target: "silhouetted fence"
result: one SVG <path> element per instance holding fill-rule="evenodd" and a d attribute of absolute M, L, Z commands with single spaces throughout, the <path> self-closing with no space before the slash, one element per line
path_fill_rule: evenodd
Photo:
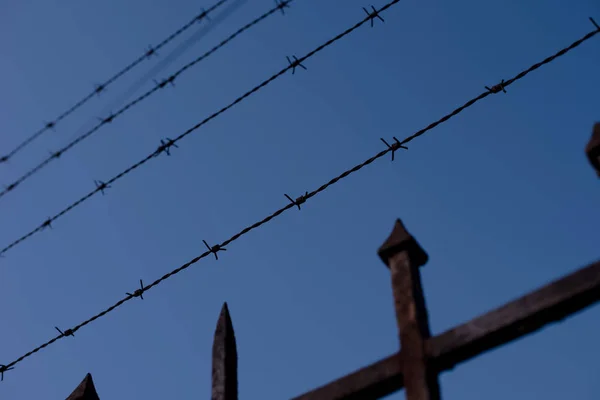
<path fill-rule="evenodd" d="M 399 352 L 295 398 L 292 400 L 323 400 L 378 399 L 404 388 L 407 400 L 440 400 L 439 374 L 480 354 L 533 332 L 552 322 L 558 321 L 591 305 L 600 300 L 600 260 L 472 320 L 457 326 L 436 336 L 431 337 L 419 268 L 427 263 L 428 255 L 413 236 L 406 229 L 401 220 L 397 220 L 391 233 L 378 251 L 378 255 L 390 271 L 392 289 L 401 348 Z M 219 317 L 213 343 L 212 366 L 212 400 L 238 400 L 237 362 L 237 350 L 233 326 L 226 302 Z M 589 160 L 600 178 L 600 122 L 594 125 L 592 136 L 585 150 Z M 99 400 L 90 373 L 66 400 Z M 247 398 L 258 398 L 258 394 L 248 394 Z"/>

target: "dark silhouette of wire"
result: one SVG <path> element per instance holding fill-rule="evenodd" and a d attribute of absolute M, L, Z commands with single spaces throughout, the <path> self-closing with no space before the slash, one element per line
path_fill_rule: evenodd
<path fill-rule="evenodd" d="M 193 26 L 195 23 L 208 17 L 208 14 L 230 0 L 220 0 L 212 6 L 195 17 L 190 21 L 171 34 L 156 46 L 150 48 L 142 55 L 114 75 L 102 84 L 98 85 L 95 89 L 70 107 L 52 121 L 45 124 L 45 126 L 34 133 L 5 155 L 0 157 L 0 163 L 6 162 L 19 152 L 25 148 L 44 133 L 53 128 L 60 122 L 73 113 L 96 95 L 101 93 L 110 85 L 126 74 L 147 59 L 156 54 L 157 50 L 165 46 Z"/>
<path fill-rule="evenodd" d="M 535 64 L 513 77 L 490 88 L 486 87 L 486 91 L 465 103 L 448 114 L 401 141 L 396 140 L 395 143 L 363 162 L 345 171 L 313 191 L 308 192 L 294 200 L 290 196 L 285 195 L 291 202 L 259 221 L 246 227 L 220 244 L 209 246 L 207 242 L 203 241 L 208 250 L 177 268 L 157 279 L 146 287 L 140 279 L 140 288 L 131 293 L 127 293 L 125 297 L 106 309 L 70 329 L 63 331 L 59 330 L 60 334 L 47 342 L 26 353 L 9 364 L 0 365 L 0 373 L 12 368 L 20 362 L 66 336 L 74 336 L 75 332 L 119 307 L 128 301 L 138 297 L 143 298 L 144 293 L 160 284 L 164 281 L 195 264 L 212 253 L 218 261 L 218 252 L 226 250 L 226 246 L 253 230 L 269 222 L 291 208 L 297 207 L 299 209 L 305 202 L 351 174 L 358 171 L 389 153 L 405 147 L 404 145 L 446 121 L 490 95 L 505 91 L 506 87 L 521 79 L 531 72 L 565 54 L 600 32 L 600 28 L 587 34 L 567 47 L 540 62 Z M 399 1 L 395 0 L 382 8 L 378 12 L 383 11 Z M 300 61 L 307 59 L 301 57 Z"/>
<path fill-rule="evenodd" d="M 199 123 L 184 132 L 174 139 L 162 140 L 159 148 L 106 182 L 97 181 L 96 188 L 53 216 L 49 218 L 36 228 L 12 242 L 0 251 L 0 256 L 37 233 L 52 226 L 51 224 L 98 193 L 102 193 L 112 184 L 148 162 L 163 152 L 169 154 L 171 147 L 184 138 L 199 128 L 244 100 L 281 76 L 291 69 L 293 74 L 298 66 L 304 68 L 301 62 L 313 56 L 319 52 L 352 32 L 374 17 L 370 13 L 363 20 L 310 52 L 300 59 L 295 58 L 293 62 L 288 59 L 289 65 L 238 98 L 231 103 L 212 114 Z M 122 112 L 161 88 L 174 81 L 176 77 L 209 55 L 225 43 L 274 13 L 279 10 L 283 12 L 283 8 L 289 6 L 290 0 L 277 2 L 275 7 L 242 28 L 208 52 L 182 68 L 174 74 L 160 83 L 153 89 L 127 105 L 119 112 Z M 78 138 L 66 147 L 70 148 L 91 134 L 93 130 Z M 380 12 L 401 0 L 395 0 L 384 8 Z M 55 153 L 54 158 L 58 158 L 65 149 Z"/>
<path fill-rule="evenodd" d="M 204 26 L 204 28 L 196 32 L 159 61 L 155 66 L 133 84 L 117 99 L 103 108 L 100 115 L 105 115 L 120 107 L 145 84 L 168 66 L 192 46 L 207 35 L 211 31 L 221 22 L 227 18 L 248 0 L 238 0 L 230 5 L 215 17 L 211 18 L 211 23 Z"/>
<path fill-rule="evenodd" d="M 0 198 L 12 191 L 19 185 L 40 171 L 53 161 L 57 159 L 86 139 L 98 131 L 105 125 L 110 123 L 133 107 L 165 87 L 169 84 L 173 85 L 176 78 L 223 47 L 244 32 L 250 29 L 264 20 L 293 1 L 294 0 L 285 0 L 287 1 L 278 2 L 276 6 L 244 26 L 214 47 L 194 60 L 185 65 L 166 79 L 158 83 L 151 89 L 144 93 L 121 108 L 117 112 L 106 117 L 100 120 L 100 122 L 90 129 L 76 138 L 68 144 L 59 150 L 53 153 L 39 164 L 31 169 L 19 178 L 7 186 L 4 190 L 0 192 Z"/>

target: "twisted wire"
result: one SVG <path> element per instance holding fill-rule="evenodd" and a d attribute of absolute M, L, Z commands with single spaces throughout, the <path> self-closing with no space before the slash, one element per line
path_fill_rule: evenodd
<path fill-rule="evenodd" d="M 167 84 L 174 84 L 175 79 L 185 72 L 210 56 L 226 45 L 240 35 L 258 24 L 282 8 L 282 4 L 286 5 L 295 0 L 286 0 L 284 3 L 277 3 L 276 6 L 244 26 L 212 48 L 194 60 L 188 63 L 166 79 L 158 83 L 151 89 L 125 105 L 115 113 L 103 119 L 88 131 L 82 134 L 61 149 L 55 152 L 10 184 L 5 187 L 0 193 L 0 198 L 12 191 L 19 185 L 39 172 L 53 161 L 58 159 L 67 152 L 98 131 L 104 126 L 112 122 L 117 118 L 161 89 L 165 88 Z"/>
<path fill-rule="evenodd" d="M 46 123 L 44 127 L 40 129 L 27 138 L 12 150 L 0 158 L 0 163 L 6 162 L 34 141 L 43 134 L 54 127 L 63 120 L 85 104 L 96 95 L 101 93 L 110 85 L 133 69 L 154 54 L 161 48 L 165 46 L 190 28 L 197 22 L 208 17 L 208 14 L 215 10 L 229 0 L 220 0 L 207 10 L 204 11 L 182 26 L 166 38 L 156 46 L 149 49 L 142 55 L 107 80 L 102 84 L 99 85 L 91 92 L 78 101 L 62 113 L 55 117 L 53 121 Z M 3 191 L 0 196 L 4 195 Z"/>
<path fill-rule="evenodd" d="M 210 121 L 229 110 L 236 105 L 265 87 L 272 82 L 284 75 L 287 71 L 293 70 L 303 62 L 354 31 L 373 18 L 373 15 L 369 14 L 367 16 L 348 29 L 325 42 L 302 57 L 293 62 L 261 83 L 245 93 L 226 106 L 215 112 L 181 134 L 174 139 L 168 139 L 166 143 L 161 142 L 161 145 L 156 150 L 105 182 L 106 185 L 110 185 L 142 166 L 163 152 L 168 152 L 171 146 L 176 146 L 176 143 L 180 141 Z M 56 214 L 43 222 L 42 224 L 15 240 L 0 251 L 0 256 L 29 238 L 48 227 L 52 223 L 91 198 L 102 190 L 98 185 L 97 187 Z M 290 2 L 290 0 L 286 2 L 280 1 L 275 8 L 264 14 L 255 21 L 263 19 L 280 9 Z M 158 86 L 167 84 L 175 79 L 173 74 L 154 88 L 149 93 L 156 90 Z M 394 0 L 378 10 L 378 13 L 384 11 L 401 0 Z M 141 97 L 145 97 L 150 95 L 147 93 Z M 236 34 L 240 34 L 239 30 Z M 76 139 L 80 141 L 84 139 Z"/>
<path fill-rule="evenodd" d="M 595 31 L 587 34 L 570 45 L 544 60 L 529 67 L 513 77 L 490 88 L 486 87 L 487 91 L 468 101 L 448 114 L 411 135 L 379 152 L 372 157 L 357 165 L 347 170 L 311 192 L 307 192 L 294 201 L 286 195 L 290 201 L 287 205 L 281 208 L 259 221 L 246 227 L 220 244 L 211 247 L 205 242 L 208 250 L 177 268 L 167 273 L 145 287 L 140 280 L 141 288 L 136 290 L 133 294 L 129 293 L 125 297 L 106 309 L 70 329 L 65 331 L 43 344 L 26 353 L 9 364 L 1 365 L 0 371 L 7 371 L 23 360 L 61 339 L 68 336 L 74 336 L 75 332 L 94 321 L 111 312 L 133 298 L 141 297 L 143 293 L 157 286 L 166 280 L 195 264 L 202 259 L 212 254 L 216 255 L 219 251 L 226 250 L 225 247 L 249 232 L 269 222 L 291 208 L 296 207 L 300 208 L 300 204 L 322 192 L 341 180 L 379 159 L 387 154 L 396 150 L 404 144 L 411 141 L 463 111 L 491 94 L 504 92 L 507 87 L 526 76 L 531 72 L 567 53 L 600 32 L 600 27 Z M 388 8 L 399 1 L 388 3 Z"/>

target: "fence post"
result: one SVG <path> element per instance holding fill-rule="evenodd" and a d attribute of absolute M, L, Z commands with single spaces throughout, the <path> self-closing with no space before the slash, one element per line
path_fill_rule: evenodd
<path fill-rule="evenodd" d="M 398 219 L 389 237 L 379 249 L 378 253 L 383 262 L 390 268 L 397 323 L 399 331 L 401 346 L 405 390 L 407 400 L 440 400 L 440 392 L 437 374 L 428 363 L 425 347 L 425 342 L 430 336 L 427 312 L 422 288 L 419 267 L 427 263 L 428 256 L 413 237 L 406 230 L 402 222 Z"/>
<path fill-rule="evenodd" d="M 591 164 L 595 169 L 600 178 L 600 121 L 594 125 L 592 136 L 586 147 L 585 151 Z"/>
<path fill-rule="evenodd" d="M 66 400 L 99 400 L 99 398 L 94 385 L 91 374 L 89 372 L 83 380 L 73 392 L 68 396 Z"/>
<path fill-rule="evenodd" d="M 212 358 L 212 400 L 238 400 L 237 362 L 237 349 L 234 331 L 228 308 L 226 303 L 224 303 L 218 319 L 213 343 Z"/>

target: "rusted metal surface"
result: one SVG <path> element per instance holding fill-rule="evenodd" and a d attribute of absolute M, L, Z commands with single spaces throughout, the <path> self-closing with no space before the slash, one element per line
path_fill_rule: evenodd
<path fill-rule="evenodd" d="M 404 251 L 408 253 L 411 259 L 411 262 L 417 267 L 425 265 L 428 260 L 428 256 L 416 240 L 406 229 L 400 219 L 397 219 L 390 235 L 378 250 L 378 254 L 385 265 L 389 267 L 389 259 L 394 255 Z"/>
<path fill-rule="evenodd" d="M 600 176 L 600 121 L 594 125 L 592 136 L 589 141 L 587 145 L 585 150 L 589 161 L 596 171 L 599 178 Z"/>
<path fill-rule="evenodd" d="M 484 352 L 507 343 L 537 330 L 548 324 L 561 320 L 595 303 L 600 301 L 600 260 L 547 285 L 507 304 L 433 338 L 427 344 L 428 354 L 435 359 L 436 368 L 440 370 L 450 369 L 456 364 L 472 358 Z"/>
<path fill-rule="evenodd" d="M 430 336 L 430 330 L 424 296 L 422 288 L 419 267 L 425 264 L 428 258 L 427 254 L 407 231 L 401 221 L 397 220 L 392 232 L 378 252 L 385 264 L 390 268 L 393 294 L 397 321 L 401 343 L 404 381 L 407 400 L 439 400 L 440 392 L 437 374 L 430 366 L 425 349 L 425 342 Z"/>
<path fill-rule="evenodd" d="M 212 355 L 212 400 L 238 400 L 237 360 L 237 348 L 233 326 L 227 305 L 227 303 L 224 303 L 220 314 L 218 320 L 214 337 Z"/>
<path fill-rule="evenodd" d="M 73 392 L 68 396 L 66 400 L 99 400 L 99 397 L 97 393 L 90 373 L 88 373 L 83 380 Z"/>
<path fill-rule="evenodd" d="M 426 343 L 426 349 L 436 371 L 440 372 L 452 368 L 457 364 L 472 358 L 486 351 L 526 335 L 546 325 L 560 320 L 600 301 L 600 260 L 490 312 L 430 339 Z M 404 381 L 402 361 L 404 350 L 397 354 L 393 355 L 304 394 L 294 398 L 294 400 L 320 400 L 375 399 L 383 397 L 403 388 Z"/>
<path fill-rule="evenodd" d="M 294 398 L 291 400 L 346 400 L 377 399 L 393 393 L 403 388 L 404 384 L 402 368 L 401 354 L 395 354 L 345 376 L 318 388 Z"/>

